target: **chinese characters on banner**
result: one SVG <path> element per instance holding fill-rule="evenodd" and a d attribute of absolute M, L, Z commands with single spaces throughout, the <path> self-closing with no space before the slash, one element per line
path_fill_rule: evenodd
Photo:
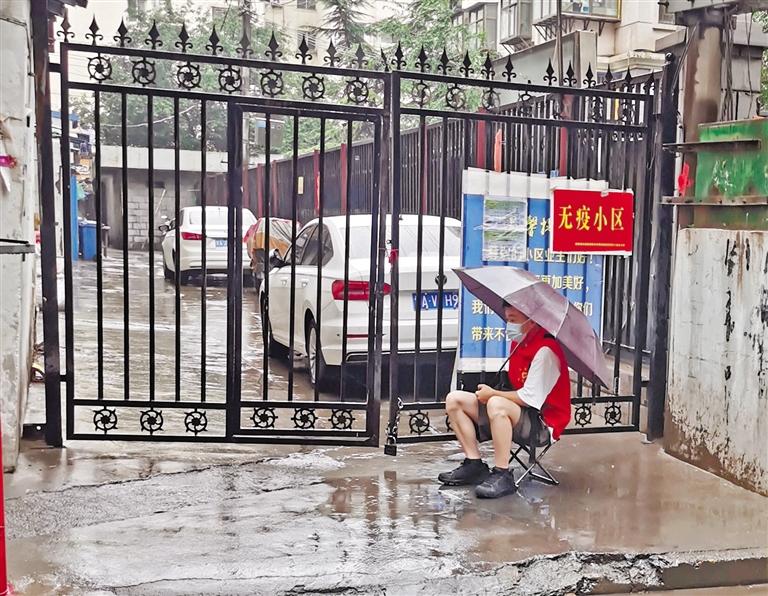
<path fill-rule="evenodd" d="M 605 191 L 555 188 L 553 192 L 551 219 L 553 224 L 551 238 L 553 251 L 571 253 L 587 253 L 628 255 L 632 253 L 634 213 L 633 203 L 634 199 L 633 193 L 628 191 Z"/>
<path fill-rule="evenodd" d="M 463 242 L 462 267 L 509 265 L 527 269 L 562 293 L 587 316 L 596 332 L 601 335 L 603 296 L 603 256 L 557 252 L 549 248 L 553 220 L 551 214 L 551 186 L 556 180 L 543 176 L 518 173 L 498 173 L 471 169 L 465 172 L 463 206 Z M 507 356 L 511 337 L 505 322 L 463 287 L 461 293 L 461 321 L 458 371 L 465 372 L 495 371 Z M 523 202 L 528 206 L 523 222 L 524 243 L 518 239 L 516 243 L 525 247 L 519 258 L 506 260 L 489 259 L 484 234 L 488 216 L 488 199 L 493 200 L 493 217 L 502 220 L 506 216 L 501 211 L 505 205 L 513 208 Z M 557 179 L 558 183 L 564 183 L 579 187 L 591 186 L 600 189 L 598 182 Z M 507 201 L 500 200 L 504 196 L 508 197 Z"/>

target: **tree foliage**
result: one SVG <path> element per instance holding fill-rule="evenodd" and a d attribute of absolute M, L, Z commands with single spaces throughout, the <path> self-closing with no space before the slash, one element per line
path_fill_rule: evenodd
<path fill-rule="evenodd" d="M 315 30 L 330 38 L 343 50 L 353 50 L 360 44 L 367 50 L 365 36 L 369 27 L 363 22 L 365 18 L 364 11 L 369 5 L 368 0 L 321 0 L 321 4 L 329 11 L 322 25 Z"/>
<path fill-rule="evenodd" d="M 465 52 L 469 52 L 476 73 L 480 70 L 482 38 L 471 36 L 465 26 L 452 25 L 453 13 L 450 0 L 415 0 L 400 14 L 369 27 L 362 22 L 367 0 L 320 0 L 330 10 L 320 29 L 335 41 L 339 66 L 357 68 L 358 52 L 361 46 L 365 52 L 363 68 L 383 70 L 382 55 L 365 46 L 365 37 L 368 32 L 393 41 L 384 48 L 390 69 L 398 41 L 404 53 L 408 69 L 412 69 L 422 46 L 428 55 L 433 73 L 444 48 L 452 62 L 454 75 Z M 154 24 L 164 44 L 159 49 L 175 50 L 183 22 L 194 53 L 208 53 L 207 46 L 214 27 L 224 54 L 233 56 L 242 36 L 241 17 L 235 9 L 213 18 L 210 9 L 168 2 L 162 9 L 145 13 L 129 12 L 125 21 L 134 46 L 146 48 L 145 41 Z M 179 144 L 182 149 L 199 150 L 202 136 L 201 101 L 155 97 L 152 101 L 153 137 L 150 144 L 157 148 L 174 148 L 174 120 L 179 122 Z M 101 92 L 99 110 L 102 144 L 119 146 L 123 142 L 121 129 L 122 101 L 120 94 Z M 148 99 L 143 96 L 128 94 L 126 98 L 127 145 L 148 146 Z M 207 101 L 206 106 L 205 128 L 207 149 L 225 151 L 227 144 L 227 115 L 225 102 Z M 346 104 L 350 76 L 323 75 L 324 102 Z M 302 117 L 299 132 L 299 152 L 307 153 L 320 147 L 320 120 Z M 71 94 L 70 107 L 80 116 L 83 127 L 94 126 L 94 94 Z M 154 60 L 157 71 L 156 87 L 179 88 L 176 79 L 178 66 L 184 59 L 180 53 L 181 61 Z M 109 83 L 131 86 L 135 84 L 130 72 L 137 57 L 112 57 L 112 78 Z M 347 123 L 339 120 L 325 120 L 325 148 L 331 150 L 347 140 Z M 283 71 L 284 98 L 300 98 L 309 73 Z M 292 153 L 293 118 L 274 116 L 273 121 L 283 120 L 282 140 L 271 148 L 272 155 Z M 200 64 L 200 91 L 219 92 L 219 66 Z M 253 26 L 251 46 L 255 56 L 263 57 L 273 31 L 271 26 Z M 369 95 L 366 101 L 369 105 L 381 105 L 383 89 L 375 80 L 368 80 Z M 372 137 L 373 126 L 366 122 L 353 125 L 353 142 Z M 441 108 L 445 107 L 445 89 L 437 85 L 426 106 Z M 297 49 L 279 32 L 275 32 L 284 58 L 292 58 Z M 467 110 L 476 110 L 480 101 L 480 91 L 467 91 Z M 250 69 L 250 93 L 256 95 L 261 72 Z M 322 48 L 315 64 L 324 64 L 326 49 Z M 416 124 L 413 118 L 404 118 L 403 128 Z M 404 101 L 409 101 L 411 88 L 403 88 Z M 107 40 L 114 32 L 101 31 Z"/>
<path fill-rule="evenodd" d="M 129 11 L 124 22 L 137 47 L 148 47 L 143 43 L 154 24 L 163 43 L 160 49 L 174 50 L 183 23 L 192 45 L 191 52 L 205 53 L 214 25 L 225 54 L 235 55 L 235 50 L 242 36 L 241 21 L 235 9 L 223 17 L 214 19 L 209 8 L 196 8 L 189 3 L 181 7 L 169 2 L 160 10 L 144 12 Z M 178 103 L 179 140 L 181 149 L 199 150 L 202 136 L 201 101 L 180 99 Z M 99 109 L 102 144 L 117 145 L 122 143 L 121 119 L 122 115 L 122 99 L 120 94 L 101 92 Z M 148 146 L 148 101 L 146 97 L 128 94 L 126 98 L 127 144 L 133 146 Z M 157 97 L 152 100 L 153 120 L 153 147 L 171 149 L 174 145 L 174 114 L 176 108 L 174 99 Z M 208 150 L 226 150 L 227 115 L 225 103 L 219 102 L 207 102 L 205 124 Z M 84 126 L 94 126 L 95 94 L 72 95 L 70 102 L 72 110 L 79 115 Z M 113 57 L 111 84 L 134 85 L 131 71 L 135 58 Z M 177 64 L 167 60 L 153 60 L 157 70 L 156 87 L 177 88 L 176 77 Z M 200 90 L 205 91 L 219 91 L 218 71 L 209 65 L 200 65 Z M 251 48 L 262 53 L 272 34 L 272 28 L 252 27 Z M 107 40 L 113 32 L 102 31 Z"/>

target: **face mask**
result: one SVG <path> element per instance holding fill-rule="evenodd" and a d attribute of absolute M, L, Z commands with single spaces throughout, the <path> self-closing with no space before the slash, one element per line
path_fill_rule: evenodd
<path fill-rule="evenodd" d="M 531 319 L 529 318 L 524 321 L 524 322 L 519 324 L 515 323 L 507 323 L 507 330 L 512 340 L 516 341 L 520 341 L 524 335 L 523 326 L 527 324 Z"/>

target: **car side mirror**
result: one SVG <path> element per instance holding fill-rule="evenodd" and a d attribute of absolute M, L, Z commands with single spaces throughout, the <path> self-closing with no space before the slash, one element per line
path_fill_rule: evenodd
<path fill-rule="evenodd" d="M 167 233 L 170 229 L 168 225 L 166 224 L 161 224 L 158 228 L 160 232 L 165 233 Z"/>
<path fill-rule="evenodd" d="M 269 256 L 269 262 L 270 268 L 277 269 L 283 267 L 285 263 L 278 250 L 275 248 L 270 251 Z"/>

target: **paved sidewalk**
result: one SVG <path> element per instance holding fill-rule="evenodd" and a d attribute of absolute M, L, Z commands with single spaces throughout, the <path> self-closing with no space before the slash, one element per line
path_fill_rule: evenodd
<path fill-rule="evenodd" d="M 525 483 L 519 494 L 494 501 L 478 501 L 468 488 L 443 489 L 434 481 L 437 473 L 456 465 L 456 443 L 403 447 L 395 459 L 375 449 L 101 443 L 71 443 L 66 451 L 29 447 L 22 456 L 17 473 L 6 478 L 10 576 L 20 594 L 73 594 L 97 591 L 107 594 L 310 594 L 331 592 L 342 594 L 564 594 L 685 587 L 686 577 L 723 568 L 760 575 L 768 555 L 768 500 L 664 454 L 657 444 L 643 444 L 640 434 L 566 437 L 548 456 L 551 471 L 562 481 L 559 487 Z"/>

